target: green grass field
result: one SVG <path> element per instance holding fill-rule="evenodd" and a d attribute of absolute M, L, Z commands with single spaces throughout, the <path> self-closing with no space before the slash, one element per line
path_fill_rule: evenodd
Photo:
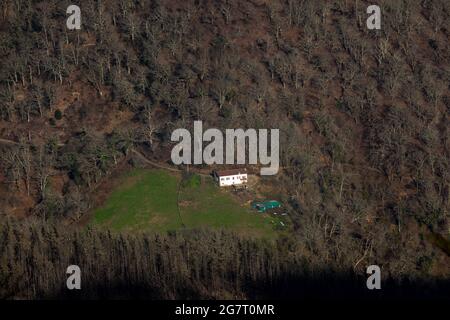
<path fill-rule="evenodd" d="M 272 238 L 277 235 L 274 225 L 275 218 L 269 215 L 256 213 L 245 205 L 238 203 L 234 197 L 214 184 L 211 178 L 194 175 L 181 181 L 181 176 L 161 170 L 135 169 L 120 178 L 120 186 L 112 192 L 103 206 L 95 210 L 91 225 L 102 228 L 108 228 L 114 231 L 154 231 L 161 232 L 186 228 L 210 227 L 230 229 L 250 235 Z"/>

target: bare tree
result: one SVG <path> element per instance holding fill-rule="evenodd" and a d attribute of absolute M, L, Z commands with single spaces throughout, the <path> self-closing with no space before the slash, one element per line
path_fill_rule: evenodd
<path fill-rule="evenodd" d="M 17 160 L 22 171 L 26 188 L 27 195 L 30 196 L 31 187 L 32 171 L 33 158 L 32 155 L 31 147 L 28 143 L 23 140 L 20 143 L 18 157 L 17 155 Z"/>
<path fill-rule="evenodd" d="M 161 125 L 155 117 L 155 113 L 154 108 L 149 104 L 145 104 L 143 112 L 143 119 L 144 125 L 142 129 L 142 136 L 141 141 L 149 144 L 151 149 L 153 149 L 156 136 L 160 131 Z"/>
<path fill-rule="evenodd" d="M 41 200 L 45 200 L 46 192 L 52 172 L 52 168 L 54 161 L 52 154 L 48 154 L 46 149 L 44 145 L 42 145 L 37 148 L 37 154 L 35 159 L 36 177 L 39 193 Z"/>

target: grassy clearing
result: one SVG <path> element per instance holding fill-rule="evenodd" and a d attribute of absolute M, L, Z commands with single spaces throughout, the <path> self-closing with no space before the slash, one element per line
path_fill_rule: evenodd
<path fill-rule="evenodd" d="M 275 236 L 275 231 L 271 222 L 274 218 L 267 215 L 260 214 L 249 209 L 247 205 L 239 204 L 229 193 L 219 189 L 211 179 L 194 175 L 184 184 L 180 194 L 180 209 L 183 222 L 187 228 L 192 228 L 206 226 L 221 228 L 228 228 L 248 234 L 263 235 L 269 237 Z"/>
<path fill-rule="evenodd" d="M 154 231 L 161 232 L 179 229 L 183 227 L 189 228 L 208 227 L 232 229 L 238 232 L 269 238 L 274 238 L 277 234 L 273 225 L 274 218 L 269 215 L 257 213 L 251 210 L 245 205 L 239 204 L 229 193 L 219 189 L 210 178 L 193 175 L 181 182 L 181 176 L 161 170 L 153 170 L 137 169 L 120 178 L 120 186 L 112 192 L 103 206 L 95 210 L 91 225 L 118 231 Z"/>
<path fill-rule="evenodd" d="M 179 178 L 160 170 L 134 170 L 121 179 L 121 184 L 109 197 L 104 206 L 96 210 L 94 215 L 93 224 L 107 227 L 113 230 L 149 230 L 162 231 L 180 228 L 181 224 L 177 210 L 177 189 Z"/>

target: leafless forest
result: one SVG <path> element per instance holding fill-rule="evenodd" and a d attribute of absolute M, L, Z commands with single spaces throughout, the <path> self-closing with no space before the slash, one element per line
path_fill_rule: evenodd
<path fill-rule="evenodd" d="M 310 294 L 332 296 L 336 294 L 364 295 L 367 265 L 381 265 L 388 293 L 393 296 L 449 296 L 450 260 L 450 161 L 450 0 L 374 0 L 382 9 L 382 30 L 368 30 L 366 8 L 373 2 L 360 0 L 311 1 L 293 0 L 210 0 L 81 0 L 82 30 L 66 30 L 66 10 L 71 1 L 0 0 L 0 298 L 143 297 L 159 299 L 194 298 L 242 298 L 299 297 Z M 280 128 L 281 170 L 271 181 L 291 213 L 295 231 L 272 243 L 218 230 L 182 231 L 166 234 L 114 234 L 79 227 L 95 201 L 97 187 L 112 177 L 123 163 L 133 163 L 132 149 L 155 161 L 166 162 L 171 149 L 170 134 L 175 128 L 191 126 L 194 120 L 202 120 L 205 126 L 219 128 Z M 65 292 L 66 266 L 77 261 L 85 272 L 86 289 L 81 294 Z"/>

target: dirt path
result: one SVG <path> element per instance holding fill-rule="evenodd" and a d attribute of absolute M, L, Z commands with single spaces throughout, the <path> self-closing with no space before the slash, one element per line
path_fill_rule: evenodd
<path fill-rule="evenodd" d="M 181 172 L 181 170 L 167 166 L 161 164 L 153 161 L 147 158 L 145 155 L 138 151 L 134 149 L 131 149 L 131 152 L 137 155 L 142 160 L 146 163 L 156 167 L 174 172 Z"/>
<path fill-rule="evenodd" d="M 17 145 L 20 144 L 16 142 L 11 140 L 5 139 L 0 138 L 0 144 L 13 145 Z"/>
<path fill-rule="evenodd" d="M 131 149 L 131 153 L 132 152 L 137 155 L 146 163 L 155 167 L 170 171 L 179 173 L 183 171 L 182 170 L 165 165 L 163 165 L 157 162 L 153 161 L 149 159 L 143 154 L 135 149 Z M 190 171 L 191 171 L 201 176 L 205 176 L 209 178 L 210 174 L 206 174 L 199 171 L 200 170 L 193 169 L 191 166 Z"/>
<path fill-rule="evenodd" d="M 182 170 L 158 163 L 149 159 L 142 153 L 133 148 L 132 147 L 131 152 L 132 152 L 138 156 L 146 163 L 158 168 L 178 173 L 182 171 Z M 0 138 L 0 144 L 11 145 L 19 145 L 19 143 L 15 141 L 7 139 Z M 194 172 L 202 176 L 211 176 L 208 174 L 206 174 L 194 169 L 190 169 Z M 64 142 L 57 145 L 60 147 L 65 146 Z"/>
<path fill-rule="evenodd" d="M 4 139 L 0 138 L 0 144 L 7 145 L 19 145 L 19 142 L 13 141 L 14 140 Z M 62 147 L 66 145 L 65 143 L 58 143 L 57 145 L 58 147 Z"/>

